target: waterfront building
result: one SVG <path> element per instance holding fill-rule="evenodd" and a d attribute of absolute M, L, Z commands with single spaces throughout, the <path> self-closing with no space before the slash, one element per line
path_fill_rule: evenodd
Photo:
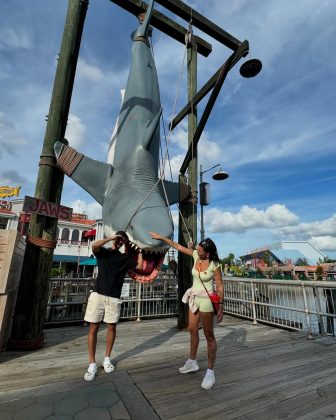
<path fill-rule="evenodd" d="M 281 241 L 255 249 L 240 257 L 244 264 L 250 264 L 255 268 L 262 267 L 265 260 L 269 260 L 273 265 L 295 264 L 296 261 L 300 260 L 306 260 L 309 265 L 313 266 L 318 264 L 324 260 L 327 255 L 324 254 L 308 241 Z M 262 259 L 263 263 L 260 263 Z"/>
<path fill-rule="evenodd" d="M 54 267 L 60 267 L 64 273 L 71 274 L 78 273 L 91 275 L 95 266 L 90 264 L 85 265 L 81 264 L 93 257 L 91 244 L 94 240 L 103 238 L 103 225 L 101 220 L 93 220 L 88 218 L 86 214 L 73 213 L 71 221 L 59 219 L 58 222 L 56 238 L 57 238 L 57 244 L 54 251 L 53 264 Z M 23 199 L 16 199 L 11 201 L 3 200 L 0 201 L 0 229 L 9 229 L 17 230 L 25 237 L 28 231 L 31 214 L 23 211 Z"/>

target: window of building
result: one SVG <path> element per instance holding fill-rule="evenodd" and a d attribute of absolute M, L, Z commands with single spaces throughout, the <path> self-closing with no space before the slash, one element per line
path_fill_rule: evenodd
<path fill-rule="evenodd" d="M 73 243 L 74 242 L 78 242 L 79 240 L 79 231 L 80 230 L 76 229 L 74 230 L 73 230 L 71 239 Z"/>
<path fill-rule="evenodd" d="M 62 232 L 61 240 L 63 241 L 67 241 L 69 240 L 69 236 L 70 232 L 68 228 L 64 228 Z"/>

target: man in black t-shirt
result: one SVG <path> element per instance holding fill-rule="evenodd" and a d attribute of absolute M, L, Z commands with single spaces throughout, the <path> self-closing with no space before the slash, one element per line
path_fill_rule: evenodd
<path fill-rule="evenodd" d="M 115 369 L 111 362 L 110 357 L 116 334 L 116 324 L 119 320 L 122 301 L 120 299 L 121 292 L 125 277 L 129 270 L 142 269 L 143 264 L 143 260 L 141 252 L 138 253 L 137 261 L 133 260 L 127 253 L 123 254 L 118 250 L 124 245 L 127 252 L 128 235 L 122 231 L 118 231 L 114 237 L 96 241 L 92 245 L 93 252 L 97 259 L 98 267 L 98 274 L 95 287 L 89 298 L 85 315 L 84 320 L 90 323 L 90 327 L 88 337 L 88 347 L 90 362 L 88 369 L 84 376 L 85 381 L 92 381 L 97 371 L 97 365 L 95 359 L 97 336 L 100 324 L 103 321 L 108 324 L 106 344 L 106 351 L 103 364 L 106 374 L 111 372 Z M 102 246 L 113 240 L 112 247 L 108 249 Z"/>

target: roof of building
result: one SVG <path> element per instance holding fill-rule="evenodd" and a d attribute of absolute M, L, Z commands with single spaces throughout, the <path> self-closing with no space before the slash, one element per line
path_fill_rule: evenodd
<path fill-rule="evenodd" d="M 0 208 L 0 214 L 4 214 L 9 215 L 7 214 L 11 215 L 15 215 L 16 214 L 9 209 L 5 208 Z"/>
<path fill-rule="evenodd" d="M 270 252 L 280 261 L 284 263 L 288 261 L 292 262 L 294 264 L 299 258 L 307 260 L 308 264 L 312 264 L 314 262 L 310 261 L 305 255 L 303 255 L 300 251 L 296 250 L 276 249 L 270 249 Z"/>
<path fill-rule="evenodd" d="M 299 258 L 303 258 L 307 260 L 308 264 L 315 265 L 324 258 L 324 254 L 308 241 L 282 241 L 252 250 L 248 253 L 240 257 L 243 261 L 262 258 L 265 252 L 270 251 L 279 261 L 284 262 L 284 260 L 290 260 L 294 262 Z"/>

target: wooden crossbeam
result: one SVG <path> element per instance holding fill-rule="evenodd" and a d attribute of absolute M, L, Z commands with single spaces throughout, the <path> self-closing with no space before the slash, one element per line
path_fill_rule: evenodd
<path fill-rule="evenodd" d="M 176 40 L 185 45 L 185 36 L 189 30 L 178 24 L 163 14 L 154 9 L 151 20 L 151 25 Z M 109 0 L 111 1 L 125 10 L 134 15 L 137 16 L 147 10 L 148 5 L 146 2 L 139 0 Z M 210 54 L 212 50 L 212 46 L 208 42 L 197 36 L 195 36 L 195 40 L 197 45 L 197 49 L 198 53 L 206 57 Z"/>
<path fill-rule="evenodd" d="M 206 106 L 200 121 L 198 125 L 192 142 L 189 146 L 189 148 L 180 170 L 180 173 L 184 175 L 192 158 L 192 156 L 196 153 L 197 149 L 198 142 L 205 127 L 206 123 L 221 89 L 227 75 L 229 71 L 233 66 L 234 64 L 238 62 L 240 58 L 244 56 L 248 50 L 249 46 L 248 41 L 244 41 L 241 45 L 236 52 L 234 52 L 224 64 L 221 68 L 208 102 Z"/>
<path fill-rule="evenodd" d="M 170 130 L 173 130 L 185 117 L 187 115 L 191 112 L 191 105 L 196 106 L 211 90 L 214 86 L 217 80 L 223 66 L 221 66 L 216 72 L 203 86 L 197 93 L 192 100 L 188 102 L 186 106 L 182 109 L 170 123 L 169 126 Z M 242 56 L 247 56 L 249 49 L 248 45 L 248 41 L 245 40 L 244 42 L 247 47 L 243 52 Z M 241 57 L 241 56 L 235 60 L 230 61 L 230 70 L 236 63 Z"/>
<path fill-rule="evenodd" d="M 186 4 L 180 0 L 156 0 L 156 2 L 160 4 L 175 14 L 188 22 L 192 19 L 192 25 L 198 28 L 202 31 L 218 41 L 232 50 L 235 51 L 237 50 L 241 43 L 241 42 L 217 25 Z"/>

